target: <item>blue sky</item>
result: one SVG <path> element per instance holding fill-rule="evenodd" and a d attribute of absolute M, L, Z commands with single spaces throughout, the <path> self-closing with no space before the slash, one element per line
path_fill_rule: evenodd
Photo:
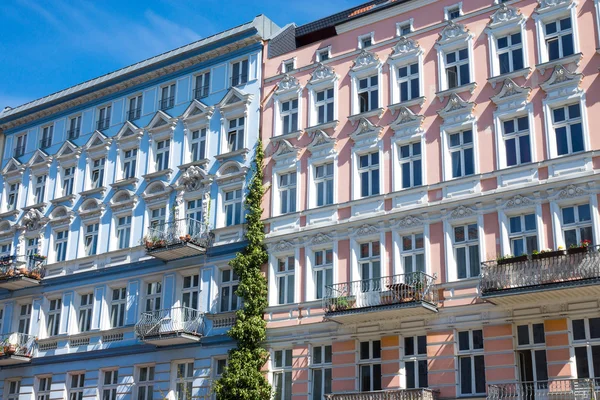
<path fill-rule="evenodd" d="M 251 20 L 254 16 L 263 13 L 281 26 L 291 22 L 302 24 L 323 17 L 364 2 L 364 0 L 329 0 L 325 1 L 303 0 L 193 0 L 102 0 L 98 1 L 78 0 L 2 0 L 0 6 L 0 109 L 8 105 L 13 107 L 193 41 Z"/>

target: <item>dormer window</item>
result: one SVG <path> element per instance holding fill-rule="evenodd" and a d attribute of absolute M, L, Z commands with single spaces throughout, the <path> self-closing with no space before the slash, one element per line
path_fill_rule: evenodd
<path fill-rule="evenodd" d="M 104 170 L 106 159 L 103 157 L 92 161 L 91 178 L 91 189 L 95 189 L 103 187 L 104 181 Z"/>
<path fill-rule="evenodd" d="M 52 144 L 52 140 L 54 128 L 54 125 L 48 125 L 50 126 L 43 127 L 42 130 L 42 134 L 40 142 L 40 147 L 41 149 L 45 149 L 51 146 Z"/>
<path fill-rule="evenodd" d="M 174 83 L 169 85 L 161 87 L 161 98 L 159 106 L 160 110 L 165 110 L 169 109 L 173 107 L 175 102 L 175 92 L 176 86 Z"/>
<path fill-rule="evenodd" d="M 372 46 L 373 44 L 373 33 L 368 33 L 370 34 L 360 36 L 358 40 L 359 40 L 359 49 L 366 49 Z"/>
<path fill-rule="evenodd" d="M 46 174 L 38 176 L 34 176 L 34 204 L 44 203 L 45 193 L 46 183 L 47 179 L 47 175 Z"/>
<path fill-rule="evenodd" d="M 316 61 L 319 62 L 323 62 L 329 59 L 330 59 L 330 48 L 328 47 L 329 48 L 321 49 L 317 50 L 316 57 Z"/>
<path fill-rule="evenodd" d="M 207 128 L 201 128 L 201 129 L 193 131 L 191 135 L 191 154 L 192 162 L 198 161 L 202 160 L 206 158 L 206 140 Z"/>
<path fill-rule="evenodd" d="M 194 98 L 198 100 L 203 98 L 208 97 L 210 90 L 210 71 L 208 71 L 196 76 L 194 94 Z"/>
<path fill-rule="evenodd" d="M 130 149 L 123 151 L 123 179 L 129 179 L 135 177 L 138 149 Z"/>
<path fill-rule="evenodd" d="M 544 24 L 545 35 L 545 39 L 548 55 L 548 61 L 552 61 L 561 58 L 569 56 L 574 54 L 573 26 L 572 28 L 571 16 L 564 18 L 549 22 Z"/>
<path fill-rule="evenodd" d="M 133 121 L 138 119 L 141 117 L 142 107 L 142 95 L 136 95 L 138 96 L 131 97 L 129 100 L 129 108 L 127 116 L 127 120 L 129 121 Z"/>
<path fill-rule="evenodd" d="M 245 117 L 236 118 L 229 121 L 229 127 L 227 133 L 227 152 L 233 152 L 244 148 L 244 127 Z"/>
<path fill-rule="evenodd" d="M 67 137 L 70 141 L 71 140 L 78 138 L 80 134 L 81 128 L 81 115 L 79 115 L 69 119 L 69 128 L 67 132 Z"/>
<path fill-rule="evenodd" d="M 104 130 L 108 128 L 109 128 L 111 119 L 111 105 L 107 105 L 109 106 L 105 106 L 98 109 L 98 113 L 97 128 L 100 131 Z"/>
<path fill-rule="evenodd" d="M 231 64 L 231 86 L 235 86 L 242 85 L 248 82 L 249 66 L 248 59 L 243 59 L 245 60 L 238 61 Z"/>
<path fill-rule="evenodd" d="M 169 168 L 170 143 L 170 139 L 167 139 L 156 142 L 155 161 L 155 171 L 160 171 L 165 170 Z"/>

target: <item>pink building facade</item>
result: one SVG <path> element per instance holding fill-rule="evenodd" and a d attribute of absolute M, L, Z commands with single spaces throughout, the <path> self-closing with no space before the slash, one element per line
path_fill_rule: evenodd
<path fill-rule="evenodd" d="M 268 41 L 264 59 L 262 137 L 266 152 L 264 214 L 270 258 L 266 271 L 269 280 L 268 339 L 271 357 L 267 367 L 279 399 L 323 399 L 328 392 L 335 399 L 384 399 L 377 392 L 412 394 L 413 398 L 542 398 L 549 393 L 591 393 L 600 371 L 599 253 L 600 229 L 599 199 L 600 136 L 593 132 L 600 122 L 599 4 L 594 0 L 495 0 L 383 1 L 374 1 L 303 26 L 288 25 Z"/>

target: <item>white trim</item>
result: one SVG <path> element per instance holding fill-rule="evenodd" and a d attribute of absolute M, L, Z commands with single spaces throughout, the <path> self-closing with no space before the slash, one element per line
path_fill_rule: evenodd
<path fill-rule="evenodd" d="M 535 22 L 537 35 L 538 64 L 544 64 L 549 62 L 548 54 L 548 50 L 546 46 L 545 23 L 569 16 L 571 19 L 574 51 L 573 54 L 577 54 L 581 51 L 579 43 L 578 27 L 577 8 L 578 2 L 575 0 L 567 0 L 565 1 L 557 1 L 555 5 L 549 5 L 544 8 L 537 8 L 533 16 Z M 557 63 L 561 63 L 561 59 L 557 59 Z"/>
<path fill-rule="evenodd" d="M 409 27 L 410 33 L 414 32 L 414 18 L 410 18 L 410 19 L 399 22 L 396 23 L 396 36 L 400 37 L 404 36 L 401 31 L 401 28 L 408 25 Z"/>
<path fill-rule="evenodd" d="M 462 17 L 464 15 L 462 7 L 463 2 L 462 1 L 452 5 L 444 7 L 444 19 L 447 21 L 451 20 L 450 16 L 449 18 L 449 12 L 454 9 L 458 8 L 459 13 L 459 17 L 456 18 L 458 18 Z"/>
<path fill-rule="evenodd" d="M 528 117 L 529 125 L 529 134 L 531 157 L 531 162 L 526 164 L 535 163 L 536 161 L 536 140 L 535 125 L 534 108 L 533 103 L 524 101 L 517 108 L 510 110 L 494 111 L 494 136 L 496 152 L 496 166 L 497 170 L 501 171 L 509 167 L 506 164 L 506 147 L 504 141 L 504 133 L 503 122 L 510 119 L 526 116 Z M 518 164 L 518 166 L 525 165 L 522 163 Z"/>
<path fill-rule="evenodd" d="M 358 43 L 357 48 L 359 49 L 363 49 L 363 50 L 373 46 L 375 44 L 374 37 L 374 33 L 372 30 L 372 32 L 358 36 Z M 370 46 L 364 47 L 363 45 L 363 41 L 366 39 L 370 39 L 371 43 Z"/>
<path fill-rule="evenodd" d="M 317 49 L 315 53 L 315 61 L 318 62 L 323 62 L 329 60 L 331 57 L 331 50 L 332 46 L 330 45 L 328 45 L 328 46 Z M 322 61 L 321 54 L 325 52 L 326 51 L 327 53 L 327 59 Z"/>

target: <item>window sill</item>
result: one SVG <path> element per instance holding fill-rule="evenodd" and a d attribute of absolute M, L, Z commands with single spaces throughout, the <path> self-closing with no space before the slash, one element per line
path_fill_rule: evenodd
<path fill-rule="evenodd" d="M 107 189 L 105 186 L 102 186 L 97 188 L 87 190 L 82 192 L 80 192 L 80 196 L 85 197 L 87 197 L 96 194 L 100 194 L 102 197 Z"/>
<path fill-rule="evenodd" d="M 244 148 L 242 149 L 217 155 L 215 155 L 215 159 L 216 159 L 221 162 L 234 158 L 238 156 L 242 156 L 243 160 L 246 161 L 249 150 L 248 148 Z"/>
<path fill-rule="evenodd" d="M 207 158 L 196 161 L 194 161 L 184 164 L 178 166 L 179 170 L 183 171 L 192 166 L 198 166 L 202 168 L 203 169 L 205 169 L 205 166 L 209 164 L 210 160 Z"/>
<path fill-rule="evenodd" d="M 329 122 L 317 125 L 316 125 L 306 128 L 306 132 L 309 134 L 315 132 L 319 130 L 331 129 L 335 129 L 339 123 L 339 120 L 334 120 Z"/>
<path fill-rule="evenodd" d="M 3 219 L 8 219 L 17 215 L 20 213 L 20 210 L 16 209 L 2 213 L 0 213 L 0 219 L 5 220 Z"/>
<path fill-rule="evenodd" d="M 168 168 L 169 169 L 165 169 L 153 172 L 148 174 L 142 175 L 142 178 L 147 181 L 160 177 L 164 177 L 168 180 L 173 172 L 172 169 Z"/>
<path fill-rule="evenodd" d="M 115 182 L 109 185 L 113 188 L 121 188 L 130 185 L 132 185 L 135 190 L 136 186 L 137 188 L 138 178 L 132 177 L 134 178 L 123 179 Z"/>
<path fill-rule="evenodd" d="M 554 60 L 539 64 L 536 65 L 536 69 L 538 69 L 543 76 L 546 70 L 553 68 L 558 65 L 574 64 L 577 66 L 579 66 L 582 59 L 583 55 L 582 53 L 577 53 L 570 56 L 564 57 Z"/>
<path fill-rule="evenodd" d="M 424 96 L 416 98 L 406 101 L 389 105 L 388 108 L 392 111 L 392 115 L 394 115 L 396 111 L 403 107 L 410 107 L 415 105 L 419 105 L 421 108 L 427 99 Z"/>
<path fill-rule="evenodd" d="M 492 88 L 496 88 L 497 82 L 502 82 L 507 79 L 513 79 L 517 77 L 521 77 L 525 78 L 531 73 L 532 69 L 530 66 L 525 68 L 521 69 L 507 73 L 488 78 L 487 80 L 492 86 Z"/>
<path fill-rule="evenodd" d="M 303 131 L 302 130 L 298 130 L 286 134 L 284 135 L 279 135 L 271 137 L 271 141 L 273 142 L 277 142 L 283 140 L 297 139 L 302 135 Z"/>
<path fill-rule="evenodd" d="M 350 120 L 351 121 L 353 125 L 359 120 L 362 118 L 368 118 L 376 116 L 379 118 L 383 115 L 385 111 L 384 108 L 379 108 L 365 112 L 349 116 L 348 115 L 348 120 Z"/>
<path fill-rule="evenodd" d="M 75 198 L 76 196 L 72 194 L 70 195 L 68 195 L 53 199 L 50 202 L 55 206 L 61 203 L 70 203 L 68 204 L 72 206 Z"/>
<path fill-rule="evenodd" d="M 478 85 L 474 82 L 471 83 L 459 86 L 454 88 L 441 91 L 436 93 L 436 96 L 440 99 L 438 100 L 443 101 L 445 97 L 449 97 L 452 94 L 456 94 L 469 91 L 472 95 L 477 86 Z"/>

